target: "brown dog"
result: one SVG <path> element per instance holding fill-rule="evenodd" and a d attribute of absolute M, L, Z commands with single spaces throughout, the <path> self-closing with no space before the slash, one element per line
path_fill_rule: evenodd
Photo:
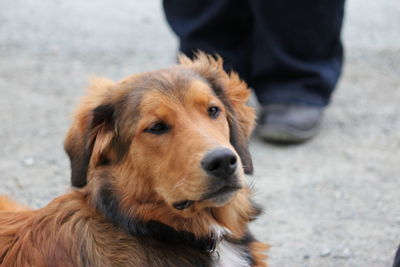
<path fill-rule="evenodd" d="M 245 105 L 251 91 L 236 75 L 223 72 L 222 61 L 200 53 L 194 62 L 181 55 L 179 65 L 166 69 L 132 76 L 120 82 L 98 80 L 94 82 L 76 112 L 74 122 L 66 137 L 65 148 L 71 160 L 73 186 L 83 188 L 76 189 L 54 200 L 42 209 L 31 211 L 18 206 L 5 198 L 0 198 L 0 208 L 7 211 L 0 212 L 0 266 L 222 266 L 227 267 L 266 266 L 264 252 L 268 246 L 256 241 L 249 231 L 248 223 L 258 215 L 260 210 L 250 199 L 251 192 L 244 181 L 244 173 L 252 173 L 252 163 L 247 144 L 255 119 L 254 111 Z"/>

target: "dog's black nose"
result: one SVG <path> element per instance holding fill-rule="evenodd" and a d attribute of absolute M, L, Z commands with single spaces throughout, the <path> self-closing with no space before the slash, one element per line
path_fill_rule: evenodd
<path fill-rule="evenodd" d="M 202 168 L 210 175 L 219 178 L 224 178 L 224 179 L 228 178 L 233 174 L 237 167 L 237 158 L 235 154 L 229 149 L 225 148 L 218 148 L 220 149 L 215 149 L 210 152 L 206 154 L 201 163 Z"/>

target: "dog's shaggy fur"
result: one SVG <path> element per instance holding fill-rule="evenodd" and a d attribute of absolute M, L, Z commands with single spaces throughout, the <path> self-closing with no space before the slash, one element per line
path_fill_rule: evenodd
<path fill-rule="evenodd" d="M 221 59 L 199 53 L 195 61 L 181 56 L 179 65 L 166 69 L 132 76 L 119 82 L 100 79 L 93 82 L 88 93 L 76 111 L 73 124 L 66 137 L 65 148 L 71 160 L 73 190 L 49 203 L 46 207 L 38 210 L 29 210 L 4 197 L 0 198 L 0 261 L 1 266 L 216 266 L 266 266 L 264 252 L 268 246 L 257 241 L 249 232 L 248 225 L 261 211 L 251 200 L 251 192 L 244 180 L 244 173 L 252 174 L 252 163 L 247 144 L 255 119 L 254 110 L 246 105 L 250 91 L 237 75 L 224 72 Z M 230 164 L 236 166 L 234 173 L 223 178 L 210 175 L 204 168 L 204 158 L 211 152 L 222 148 L 235 156 Z"/>

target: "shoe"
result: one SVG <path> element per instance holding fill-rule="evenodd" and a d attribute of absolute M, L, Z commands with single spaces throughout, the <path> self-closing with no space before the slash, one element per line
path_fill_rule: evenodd
<path fill-rule="evenodd" d="M 285 104 L 271 104 L 263 106 L 263 113 L 259 121 L 259 124 L 257 128 L 257 134 L 267 142 L 289 144 L 294 143 L 301 143 L 310 139 L 319 133 L 320 123 L 323 113 L 323 108 L 319 107 L 303 105 Z"/>

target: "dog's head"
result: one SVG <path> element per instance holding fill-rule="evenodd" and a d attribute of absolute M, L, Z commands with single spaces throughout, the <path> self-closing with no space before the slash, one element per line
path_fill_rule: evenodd
<path fill-rule="evenodd" d="M 235 73 L 227 74 L 223 69 L 221 60 L 200 53 L 194 61 L 181 55 L 179 65 L 166 69 L 133 76 L 116 83 L 108 80 L 95 80 L 76 112 L 73 124 L 66 137 L 65 148 L 70 158 L 72 171 L 72 186 L 82 187 L 88 184 L 101 182 L 110 186 L 113 192 L 117 192 L 121 201 L 127 208 L 134 203 L 163 203 L 176 213 L 184 213 L 188 216 L 202 208 L 222 206 L 229 202 L 243 186 L 244 173 L 251 174 L 253 169 L 247 143 L 254 125 L 255 115 L 254 110 L 246 105 L 250 92 L 245 83 L 241 81 Z"/>

